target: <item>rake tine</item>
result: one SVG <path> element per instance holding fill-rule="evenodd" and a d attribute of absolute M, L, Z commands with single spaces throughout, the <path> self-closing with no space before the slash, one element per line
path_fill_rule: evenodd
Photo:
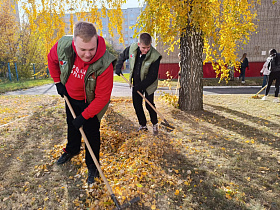
<path fill-rule="evenodd" d="M 172 129 L 175 129 L 175 127 L 169 124 L 166 120 L 166 119 L 162 120 L 164 121 L 160 123 L 166 127 L 168 127 Z"/>
<path fill-rule="evenodd" d="M 126 203 L 125 202 L 122 206 L 114 208 L 113 210 L 117 210 L 124 209 L 129 207 L 133 204 L 140 201 L 140 197 L 136 197 L 134 198 Z"/>

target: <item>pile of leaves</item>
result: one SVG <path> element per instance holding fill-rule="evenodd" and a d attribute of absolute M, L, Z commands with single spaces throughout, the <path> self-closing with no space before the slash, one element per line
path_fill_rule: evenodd
<path fill-rule="evenodd" d="M 161 126 L 159 136 L 153 136 L 151 131 L 152 125 L 148 123 L 149 132 L 137 133 L 138 123 L 130 98 L 113 98 L 101 125 L 101 147 L 100 162 L 102 170 L 119 201 L 122 204 L 136 197 L 140 196 L 140 202 L 134 204 L 130 209 L 253 209 L 277 209 L 280 205 L 278 197 L 280 192 L 279 182 L 280 150 L 279 141 L 280 137 L 279 104 L 272 102 L 272 97 L 267 101 L 253 99 L 250 95 L 213 95 L 204 97 L 204 111 L 183 112 L 164 102 L 156 99 L 157 108 L 176 129 L 171 132 L 166 132 Z M 98 178 L 94 184 L 87 186 L 87 169 L 84 159 L 84 144 L 82 144 L 81 153 L 62 166 L 55 165 L 65 146 L 67 133 L 65 120 L 64 101 L 58 96 L 44 96 L 44 100 L 38 96 L 0 96 L 1 102 L 0 115 L 2 120 L 0 126 L 0 147 L 1 151 L 0 162 L 0 209 L 50 209 L 55 206 L 61 209 L 113 209 L 115 206 L 102 179 Z"/>

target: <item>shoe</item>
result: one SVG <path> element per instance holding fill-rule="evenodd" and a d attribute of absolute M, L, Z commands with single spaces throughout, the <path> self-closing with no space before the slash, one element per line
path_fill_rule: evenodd
<path fill-rule="evenodd" d="M 246 82 L 244 81 L 240 82 L 244 84 Z"/>
<path fill-rule="evenodd" d="M 71 158 L 75 155 L 69 154 L 71 153 L 64 152 L 60 157 L 57 162 L 58 166 L 59 165 L 63 164 L 71 160 Z"/>
<path fill-rule="evenodd" d="M 267 100 L 267 96 L 262 96 L 264 97 L 260 100 Z"/>
<path fill-rule="evenodd" d="M 148 130 L 147 126 L 143 126 L 141 124 L 137 131 L 139 132 L 140 131 L 148 131 Z"/>
<path fill-rule="evenodd" d="M 95 168 L 88 168 L 88 179 L 87 181 L 88 185 L 93 184 L 95 182 L 95 178 L 99 178 L 99 173 L 97 169 Z"/>
<path fill-rule="evenodd" d="M 153 133 L 154 135 L 158 135 L 158 124 L 154 124 L 153 127 Z"/>
<path fill-rule="evenodd" d="M 273 101 L 273 102 L 278 103 L 279 103 L 279 99 L 280 98 L 276 97 L 275 98 Z"/>
<path fill-rule="evenodd" d="M 239 81 L 239 79 L 241 78 L 237 77 L 237 81 Z"/>

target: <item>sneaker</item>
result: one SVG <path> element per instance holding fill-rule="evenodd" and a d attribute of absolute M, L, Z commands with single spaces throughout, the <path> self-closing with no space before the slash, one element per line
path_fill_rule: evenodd
<path fill-rule="evenodd" d="M 137 129 L 138 133 L 140 131 L 148 131 L 148 130 L 147 126 L 143 126 L 141 124 L 138 130 Z"/>
<path fill-rule="evenodd" d="M 276 97 L 275 98 L 273 101 L 273 102 L 278 103 L 279 103 L 279 99 L 280 98 Z"/>
<path fill-rule="evenodd" d="M 240 82 L 244 84 L 246 82 L 244 81 Z"/>
<path fill-rule="evenodd" d="M 158 135 L 158 124 L 154 124 L 156 125 L 153 125 L 153 133 L 154 135 Z"/>
<path fill-rule="evenodd" d="M 267 96 L 262 96 L 264 97 L 260 100 L 267 100 Z"/>
<path fill-rule="evenodd" d="M 71 160 L 71 158 L 75 155 L 69 154 L 71 153 L 64 152 L 60 157 L 57 162 L 58 166 L 59 165 L 63 164 Z"/>
<path fill-rule="evenodd" d="M 88 168 L 88 179 L 87 181 L 88 185 L 93 184 L 95 182 L 95 178 L 98 178 L 99 177 L 99 173 L 97 169 L 95 168 Z"/>

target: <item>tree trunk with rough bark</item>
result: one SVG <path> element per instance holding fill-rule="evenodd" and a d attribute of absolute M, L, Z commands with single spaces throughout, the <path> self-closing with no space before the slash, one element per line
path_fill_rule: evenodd
<path fill-rule="evenodd" d="M 203 41 L 201 32 L 193 28 L 186 28 L 186 33 L 180 37 L 180 42 L 181 64 L 181 74 L 180 85 L 181 87 L 179 91 L 179 108 L 184 111 L 188 111 L 203 110 L 203 85 L 202 81 L 203 75 L 203 57 L 202 59 L 203 51 Z"/>

